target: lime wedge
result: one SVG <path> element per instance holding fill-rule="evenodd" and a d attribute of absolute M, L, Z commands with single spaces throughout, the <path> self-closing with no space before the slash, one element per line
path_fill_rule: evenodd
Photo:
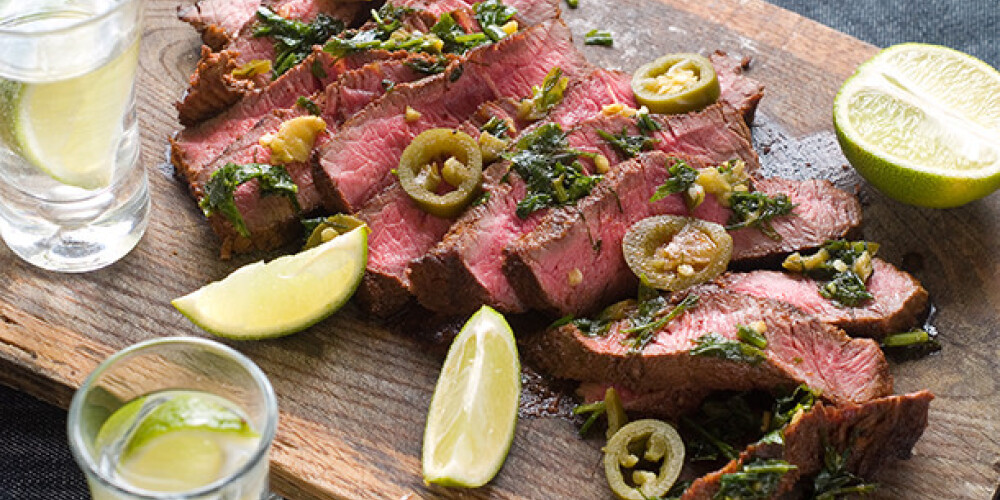
<path fill-rule="evenodd" d="M 479 487 L 490 481 L 502 466 L 514 436 L 521 387 L 519 358 L 513 333 L 503 316 L 487 306 L 483 306 L 465 325 L 450 347 L 432 398 L 424 434 L 422 464 L 425 481 L 446 486 Z"/>
<path fill-rule="evenodd" d="M 189 392 L 173 393 L 138 398 L 128 403 L 111 415 L 102 426 L 95 441 L 95 447 L 116 461 L 116 471 L 133 486 L 156 491 L 185 491 L 206 485 L 228 474 L 227 469 L 236 466 L 239 460 L 250 455 L 256 447 L 259 436 L 243 417 L 212 396 Z"/>
<path fill-rule="evenodd" d="M 273 338 L 301 331 L 335 312 L 349 300 L 360 283 L 367 265 L 367 226 L 361 226 L 320 245 L 296 254 L 278 258 L 268 263 L 258 262 L 239 268 L 223 280 L 209 284 L 192 293 L 174 300 L 172 304 L 195 324 L 209 332 L 220 336 L 239 340 Z"/>
<path fill-rule="evenodd" d="M 955 207 L 983 197 L 1000 187 L 1000 73 L 985 63 L 969 55 L 941 46 L 911 43 L 888 47 L 858 68 L 857 72 L 843 85 L 834 102 L 834 123 L 844 154 L 859 173 L 885 194 L 899 201 L 919 206 L 940 208 Z"/>
<path fill-rule="evenodd" d="M 112 178 L 117 150 L 123 131 L 123 120 L 131 93 L 138 60 L 139 42 L 104 66 L 82 76 L 60 81 L 40 83 L 19 83 L 4 81 L 0 99 L 0 129 L 5 129 L 4 137 L 16 151 L 38 168 L 61 183 L 86 189 L 97 189 L 108 186 Z"/>

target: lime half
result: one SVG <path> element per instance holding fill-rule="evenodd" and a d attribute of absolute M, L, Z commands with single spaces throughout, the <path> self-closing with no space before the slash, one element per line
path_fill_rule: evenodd
<path fill-rule="evenodd" d="M 137 41 L 131 48 L 103 66 L 82 76 L 60 81 L 37 83 L 20 83 L 4 81 L 0 94 L 0 127 L 7 142 L 32 164 L 61 183 L 85 189 L 98 189 L 107 186 L 111 181 L 118 147 L 123 131 L 123 119 L 128 105 L 137 66 L 139 45 Z"/>
<path fill-rule="evenodd" d="M 845 156 L 863 177 L 887 195 L 899 201 L 919 206 L 940 208 L 955 207 L 983 197 L 1000 187 L 1000 73 L 985 63 L 969 55 L 941 46 L 910 43 L 886 48 L 860 67 L 842 87 L 834 102 L 834 124 Z"/>
<path fill-rule="evenodd" d="M 213 334 L 238 340 L 272 338 L 298 332 L 334 313 L 348 301 L 360 283 L 367 265 L 367 226 L 361 226 L 320 245 L 296 254 L 278 258 L 268 263 L 258 262 L 239 268 L 223 280 L 209 284 L 190 294 L 174 300 L 172 304 L 195 324 Z"/>
<path fill-rule="evenodd" d="M 514 435 L 521 387 L 519 358 L 513 333 L 503 316 L 485 305 L 469 319 L 450 347 L 432 398 L 424 434 L 422 463 L 425 481 L 447 486 L 478 487 L 490 481 L 503 465 Z"/>

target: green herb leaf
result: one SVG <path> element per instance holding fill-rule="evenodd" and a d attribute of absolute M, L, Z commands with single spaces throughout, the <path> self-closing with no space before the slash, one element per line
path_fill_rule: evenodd
<path fill-rule="evenodd" d="M 280 75 L 301 62 L 311 51 L 313 45 L 320 44 L 343 31 L 344 27 L 342 22 L 328 15 L 322 13 L 318 14 L 314 21 L 308 24 L 300 21 L 286 19 L 278 15 L 266 6 L 260 6 L 257 11 L 258 25 L 253 32 L 253 37 L 273 37 L 276 54 L 275 58 L 274 71 L 275 76 Z"/>
<path fill-rule="evenodd" d="M 212 174 L 205 187 L 205 195 L 198 204 L 207 217 L 218 213 L 227 218 L 242 237 L 249 237 L 250 233 L 241 214 L 235 204 L 234 192 L 240 185 L 253 179 L 259 180 L 261 195 L 281 195 L 289 199 L 296 211 L 300 210 L 296 195 L 299 190 L 284 167 L 253 163 L 244 165 L 229 163 Z"/>
<path fill-rule="evenodd" d="M 760 442 L 779 444 L 784 444 L 783 430 L 797 414 L 810 410 L 816 403 L 818 394 L 804 384 L 799 386 L 790 394 L 776 399 L 768 427 L 768 433 L 761 438 Z"/>
<path fill-rule="evenodd" d="M 433 60 L 419 59 L 414 59 L 404 62 L 404 65 L 420 73 L 428 75 L 438 74 L 444 72 L 448 65 L 449 61 L 444 58 L 438 58 Z"/>
<path fill-rule="evenodd" d="M 686 311 L 696 306 L 700 297 L 691 293 L 665 314 L 667 306 L 666 298 L 657 294 L 655 298 L 639 302 L 638 314 L 630 320 L 630 328 L 621 331 L 626 335 L 632 352 L 640 352 L 654 339 L 656 335 L 663 327 Z"/>
<path fill-rule="evenodd" d="M 321 113 L 319 106 L 315 102 L 308 98 L 303 96 L 299 96 L 296 101 L 296 105 L 300 106 L 311 114 L 318 117 Z"/>
<path fill-rule="evenodd" d="M 856 274 L 851 269 L 838 274 L 831 280 L 820 286 L 819 293 L 825 298 L 833 300 L 844 306 L 851 307 L 855 307 L 865 301 L 873 298 L 873 295 L 867 291 L 864 281 Z"/>
<path fill-rule="evenodd" d="M 650 117 L 649 113 L 645 111 L 645 107 L 636 114 L 636 123 L 639 130 L 643 135 L 650 136 L 655 132 L 662 130 L 662 126 Z"/>
<path fill-rule="evenodd" d="M 609 31 L 594 29 L 586 33 L 584 43 L 586 45 L 594 45 L 610 47 L 613 46 L 613 39 L 612 35 Z"/>
<path fill-rule="evenodd" d="M 510 128 L 507 122 L 496 117 L 492 116 L 484 125 L 480 127 L 480 131 L 488 133 L 494 137 L 501 138 L 508 134 Z"/>
<path fill-rule="evenodd" d="M 633 158 L 642 152 L 651 150 L 658 141 L 645 135 L 630 135 L 624 126 L 618 135 L 613 135 L 603 130 L 598 129 L 597 134 L 622 154 L 629 158 Z"/>
<path fill-rule="evenodd" d="M 450 13 L 444 13 L 440 17 L 438 22 L 430 28 L 430 32 L 435 35 L 444 42 L 443 52 L 457 53 L 461 54 L 472 48 L 493 42 L 485 33 L 475 33 L 469 34 L 461 27 Z"/>
<path fill-rule="evenodd" d="M 715 333 L 710 333 L 693 340 L 695 347 L 690 351 L 690 355 L 701 356 L 709 356 L 736 362 L 748 363 L 755 365 L 767 358 L 763 349 L 767 347 L 764 339 L 764 347 L 759 347 L 743 340 L 732 340 Z"/>
<path fill-rule="evenodd" d="M 847 470 L 847 460 L 850 452 L 849 448 L 841 455 L 832 446 L 826 445 L 824 449 L 824 466 L 814 479 L 813 484 L 813 490 L 809 498 L 815 500 L 834 500 L 840 498 L 845 498 L 849 495 L 866 494 L 874 491 L 878 488 L 878 483 L 867 483 L 860 477 Z"/>
<path fill-rule="evenodd" d="M 486 1 L 474 4 L 475 17 L 484 33 L 488 36 L 495 42 L 505 37 L 507 33 L 503 31 L 502 26 L 509 22 L 517 13 L 516 9 L 506 5 L 502 2 L 498 0 L 484 0 Z"/>
<path fill-rule="evenodd" d="M 773 198 L 762 192 L 755 192 L 733 191 L 730 196 L 730 202 L 733 213 L 726 227 L 727 231 L 750 227 L 756 228 L 772 239 L 780 241 L 782 237 L 775 232 L 770 222 L 773 218 L 790 214 L 795 207 L 785 194 L 778 194 Z"/>
<path fill-rule="evenodd" d="M 654 202 L 658 201 L 676 193 L 687 191 L 690 187 L 694 185 L 698 177 L 698 172 L 682 159 L 676 158 L 671 158 L 667 161 L 675 161 L 668 169 L 670 176 L 663 184 L 656 189 L 649 201 Z"/>
<path fill-rule="evenodd" d="M 527 195 L 517 203 L 517 215 L 523 219 L 534 212 L 543 208 L 568 205 L 587 195 L 602 178 L 600 175 L 586 175 L 578 161 L 579 153 L 569 148 L 566 135 L 558 124 L 547 123 L 522 137 L 517 143 L 515 151 L 503 154 L 505 158 L 511 161 L 511 167 L 527 184 Z"/>
<path fill-rule="evenodd" d="M 593 403 L 577 405 L 572 411 L 574 415 L 578 415 L 587 414 L 588 416 L 584 423 L 579 430 L 579 435 L 584 436 L 588 433 L 590 428 L 595 424 L 601 415 L 605 414 L 607 409 L 605 401 L 599 401 Z"/>
<path fill-rule="evenodd" d="M 566 0 L 567 6 L 572 9 L 575 9 L 579 7 L 579 0 Z"/>
<path fill-rule="evenodd" d="M 719 482 L 720 488 L 712 498 L 716 500 L 762 500 L 771 498 L 777 490 L 781 479 L 786 473 L 797 469 L 797 467 L 782 460 L 754 458 L 750 463 L 744 464 L 738 472 L 723 474 Z"/>

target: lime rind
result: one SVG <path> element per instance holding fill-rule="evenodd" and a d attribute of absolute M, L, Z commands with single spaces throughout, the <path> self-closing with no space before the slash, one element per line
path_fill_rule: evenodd
<path fill-rule="evenodd" d="M 175 308 L 196 325 L 214 335 L 239 340 L 250 340 L 276 338 L 303 330 L 335 313 L 352 297 L 362 280 L 368 258 L 367 246 L 368 226 L 362 226 L 318 246 L 293 255 L 284 256 L 267 263 L 259 262 L 242 267 L 220 281 L 209 284 L 196 291 L 172 301 Z"/>
<path fill-rule="evenodd" d="M 834 125 L 844 154 L 859 173 L 880 191 L 901 202 L 927 207 L 944 208 L 959 206 L 987 195 L 1000 187 L 1000 74 L 978 59 L 944 47 L 922 44 L 901 44 L 884 50 L 858 68 L 857 72 L 845 82 L 834 102 Z M 910 74 L 915 66 L 919 72 L 944 67 L 970 76 L 960 81 L 949 74 L 947 78 L 921 78 L 921 74 Z M 987 95 L 960 99 L 943 97 L 960 94 L 966 89 L 946 87 L 974 80 L 974 91 Z"/>
<path fill-rule="evenodd" d="M 520 395 L 520 364 L 513 333 L 503 316 L 487 306 L 483 307 L 471 317 L 451 345 L 433 395 L 424 434 L 422 461 L 424 480 L 429 483 L 455 487 L 479 487 L 489 482 L 501 468 L 513 440 Z"/>

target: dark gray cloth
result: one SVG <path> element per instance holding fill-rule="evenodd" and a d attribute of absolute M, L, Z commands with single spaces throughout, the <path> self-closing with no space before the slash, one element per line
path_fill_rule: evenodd
<path fill-rule="evenodd" d="M 941 44 L 975 55 L 995 67 L 1000 66 L 1000 37 L 996 28 L 1000 25 L 1000 11 L 995 0 L 855 0 L 851 2 L 804 0 L 773 0 L 776 4 L 878 46 L 910 41 Z M 79 500 L 87 498 L 85 480 L 73 462 L 66 443 L 64 412 L 7 388 L 0 387 L 0 500 L 13 499 Z M 615 1 L 611 0 L 580 0 L 583 8 L 587 1 Z"/>

